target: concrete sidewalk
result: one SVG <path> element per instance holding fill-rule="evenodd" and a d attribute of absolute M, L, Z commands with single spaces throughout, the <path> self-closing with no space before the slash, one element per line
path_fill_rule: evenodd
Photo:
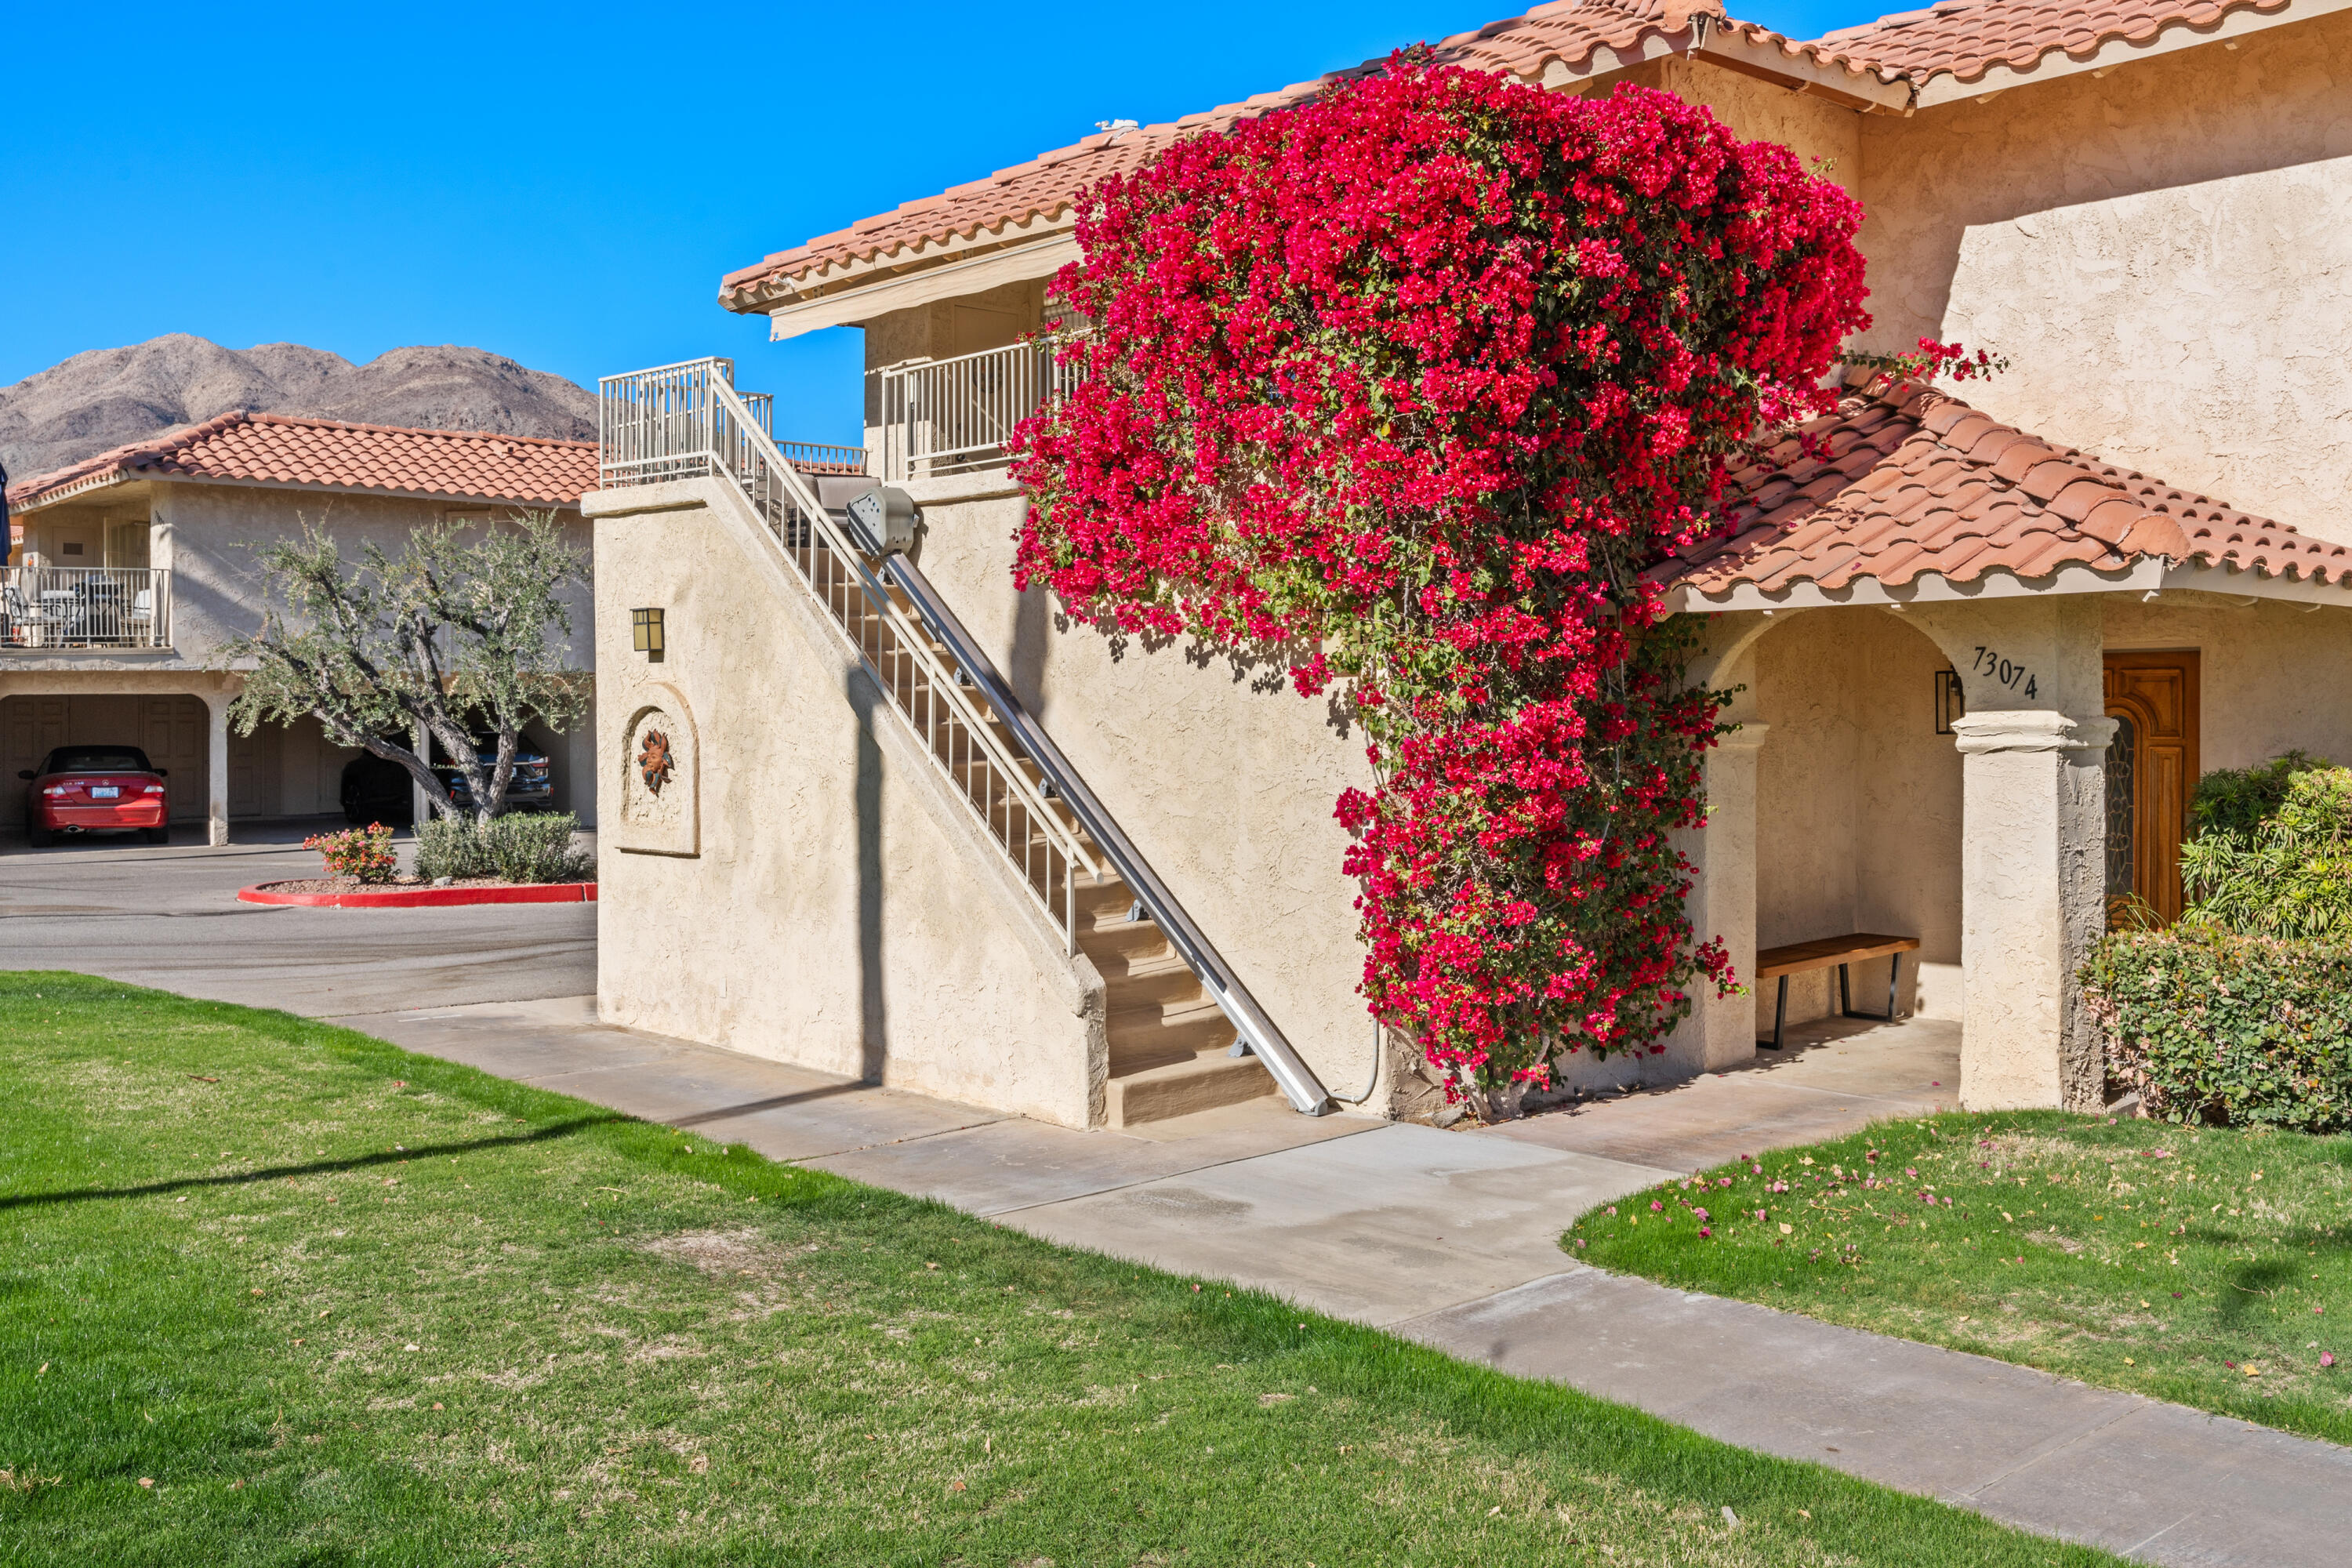
<path fill-rule="evenodd" d="M 1559 1381 L 1745 1447 L 1815 1462 L 1969 1507 L 2017 1526 L 2168 1564 L 2322 1564 L 2347 1561 L 2352 1451 L 1993 1362 L 1582 1268 L 1559 1250 L 1557 1236 L 1580 1209 L 1741 1152 L 1849 1131 L 1873 1119 L 1952 1104 L 1958 1042 L 1933 1026 L 1813 1026 L 1783 1058 L 1744 1070 L 1470 1133 L 1341 1116 L 1309 1121 L 1271 1100 L 1128 1131 L 1073 1131 L 596 1024 L 588 997 L 342 1017 L 338 1021 L 409 1047 L 882 1186 L 933 1197 L 1046 1237 L 1182 1272 L 1254 1285 L 1515 1374 Z"/>

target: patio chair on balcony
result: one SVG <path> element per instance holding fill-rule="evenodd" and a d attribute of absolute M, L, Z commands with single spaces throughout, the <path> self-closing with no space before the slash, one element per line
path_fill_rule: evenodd
<path fill-rule="evenodd" d="M 137 590 L 131 597 L 130 606 L 122 617 L 125 641 L 132 646 L 150 647 L 155 643 L 155 591 L 151 587 Z"/>
<path fill-rule="evenodd" d="M 37 647 L 42 642 L 44 632 L 58 620 L 46 604 L 37 597 L 28 596 L 18 584 L 10 583 L 0 593 L 0 623 L 5 623 L 5 634 L 0 634 L 0 640 Z"/>

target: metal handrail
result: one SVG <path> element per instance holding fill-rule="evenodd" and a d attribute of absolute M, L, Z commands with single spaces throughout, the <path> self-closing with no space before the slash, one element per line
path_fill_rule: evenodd
<path fill-rule="evenodd" d="M 1040 722 L 1031 715 L 982 648 L 913 562 L 899 554 L 885 562 L 885 575 L 908 595 L 922 617 L 975 683 L 982 698 L 1041 769 L 1168 939 L 1300 1112 L 1318 1116 L 1336 1109 L 1328 1092 L 1121 829 Z"/>
<path fill-rule="evenodd" d="M 954 678 L 954 672 L 940 663 L 917 623 L 909 619 L 889 593 L 886 583 L 872 571 L 810 489 L 795 467 L 783 460 L 764 431 L 747 426 L 798 510 L 808 520 L 825 548 L 851 568 L 872 610 L 897 634 L 898 642 L 912 654 L 918 666 L 1015 784 L 1016 793 L 1032 808 L 1051 840 L 1098 881 L 1102 869 L 1078 838 L 1072 834 L 987 724 Z M 722 382 L 713 387 L 723 404 L 733 403 L 739 419 L 744 415 L 733 388 Z"/>
<path fill-rule="evenodd" d="M 1076 951 L 1076 876 L 1081 869 L 1096 884 L 1104 880 L 1104 867 L 1045 796 L 938 658 L 927 637 L 840 530 L 795 465 L 787 460 L 731 382 L 732 363 L 714 357 L 602 380 L 601 424 L 605 443 L 600 466 L 607 485 L 619 487 L 687 477 L 727 477 L 741 489 L 801 583 L 825 608 L 889 703 L 922 741 L 934 764 L 964 797 L 1008 857 L 1015 860 L 1034 897 L 1062 925 L 1066 948 Z M 871 647 L 863 625 L 869 620 L 881 634 Z M 854 582 L 854 596 L 838 592 Z"/>

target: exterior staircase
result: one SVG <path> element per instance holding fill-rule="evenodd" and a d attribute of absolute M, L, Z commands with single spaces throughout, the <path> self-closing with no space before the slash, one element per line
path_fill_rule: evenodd
<path fill-rule="evenodd" d="M 730 362 L 712 358 L 603 380 L 601 483 L 607 488 L 716 477 L 738 485 L 798 581 L 853 647 L 867 673 L 1074 953 L 1083 952 L 1105 982 L 1108 1060 L 1104 1120 L 1119 1128 L 1279 1093 L 1308 1115 L 1333 1110 L 1328 1095 L 1162 884 L 912 561 L 870 551 L 841 508 L 874 481 L 843 473 L 840 465 L 787 458 L 766 429 L 767 398 L 736 392 Z"/>

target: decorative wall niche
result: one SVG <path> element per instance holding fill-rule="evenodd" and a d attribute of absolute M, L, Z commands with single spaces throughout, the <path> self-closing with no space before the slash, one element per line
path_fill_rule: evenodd
<path fill-rule="evenodd" d="M 615 756 L 607 759 L 607 770 L 617 769 L 617 778 L 607 775 L 620 803 L 606 829 L 615 848 L 624 852 L 688 857 L 698 856 L 698 743 L 691 713 L 682 693 L 663 683 L 640 688 L 628 710 Z"/>

